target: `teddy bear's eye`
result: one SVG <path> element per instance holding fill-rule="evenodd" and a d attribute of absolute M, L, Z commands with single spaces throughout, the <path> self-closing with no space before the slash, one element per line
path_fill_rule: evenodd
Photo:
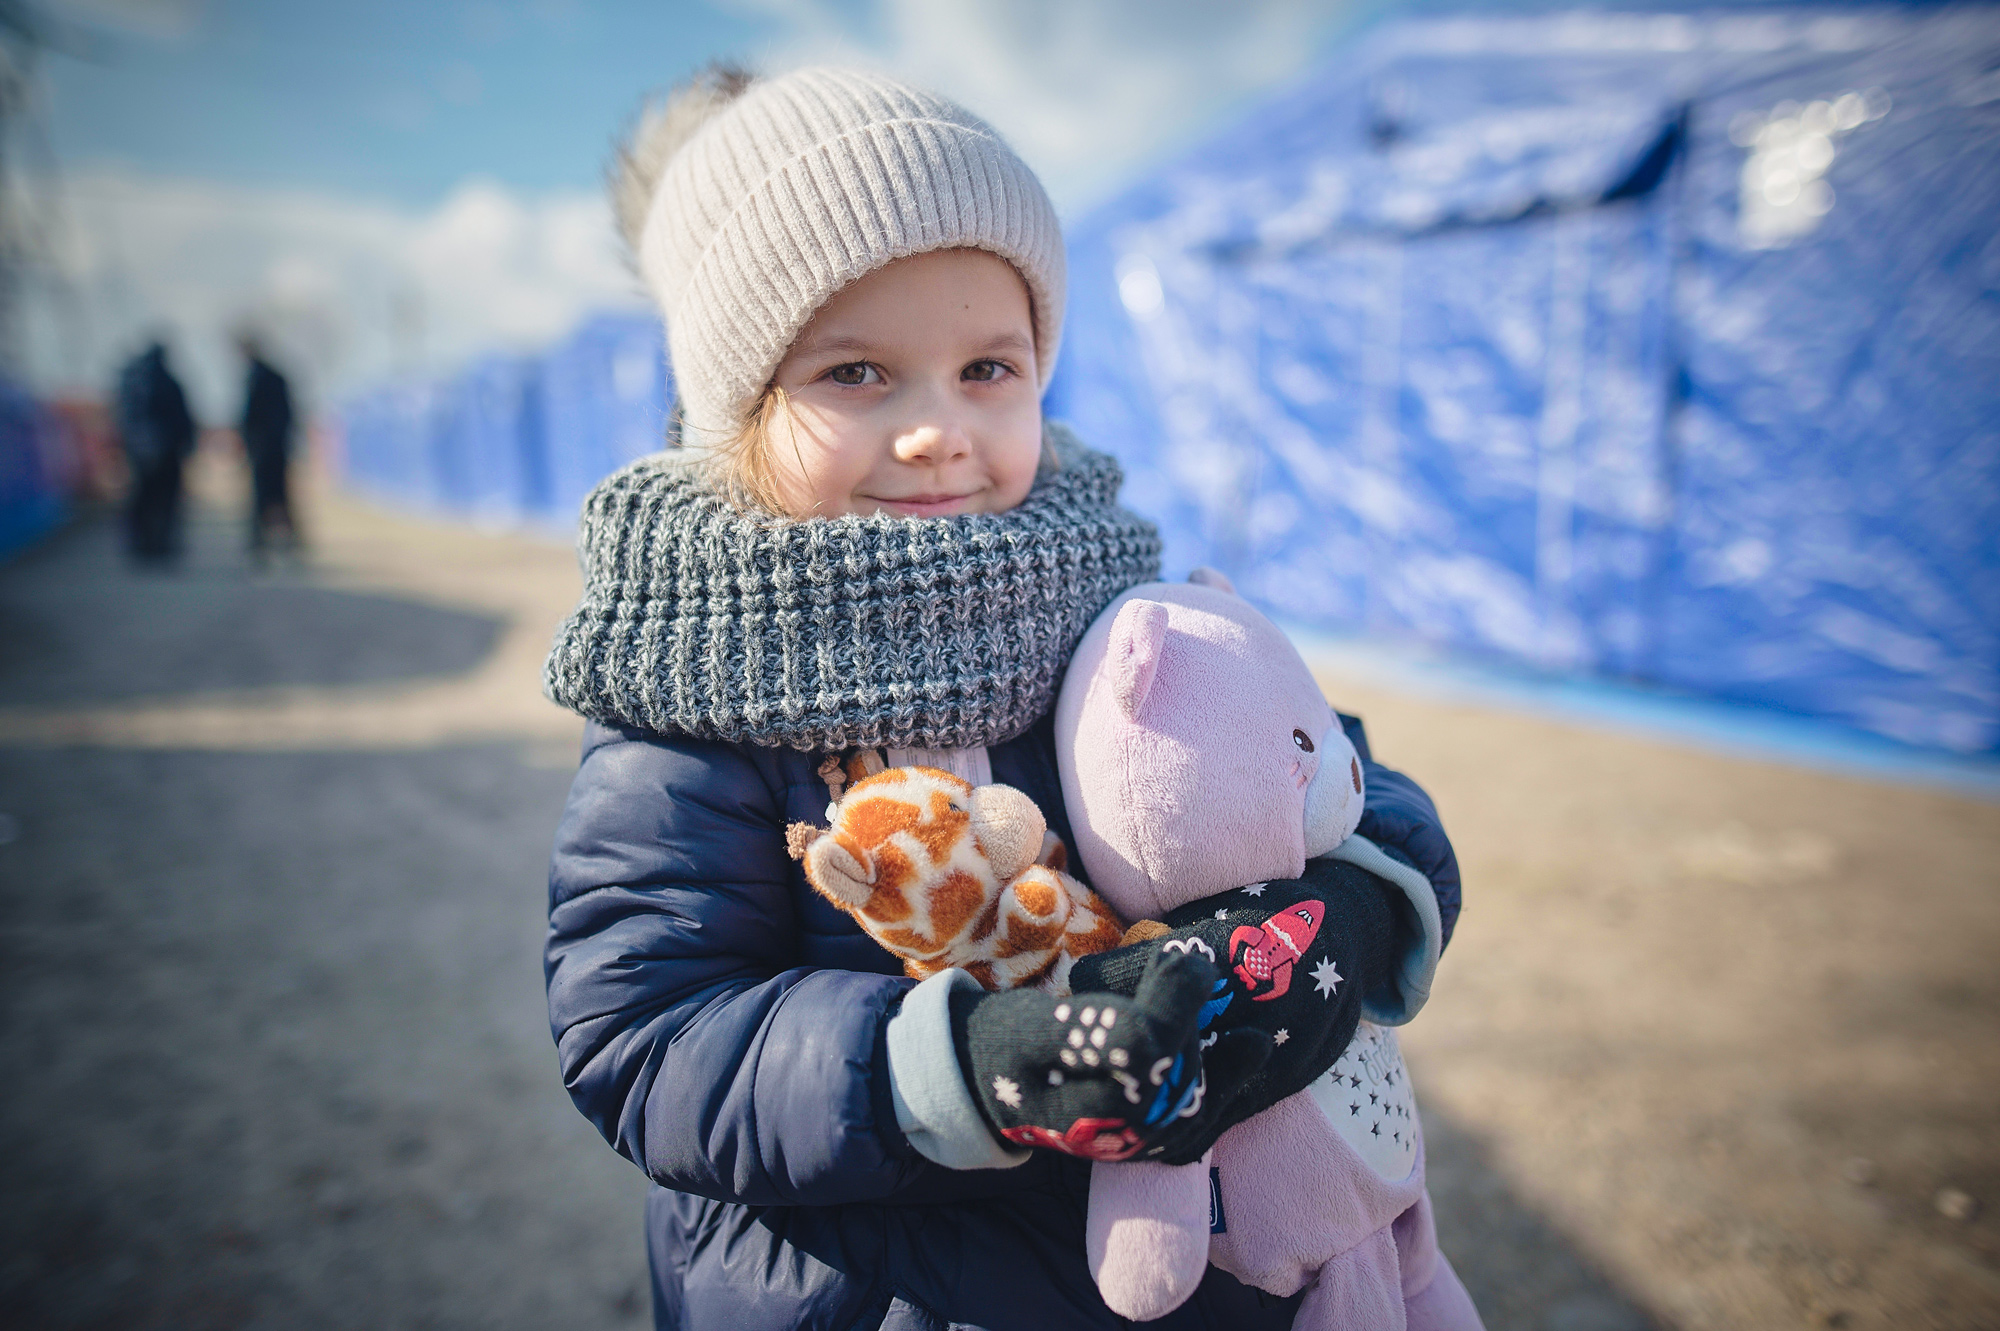
<path fill-rule="evenodd" d="M 1312 753 L 1315 749 L 1313 743 L 1303 730 L 1295 729 L 1293 733 L 1293 740 L 1296 747 L 1303 753 Z"/>

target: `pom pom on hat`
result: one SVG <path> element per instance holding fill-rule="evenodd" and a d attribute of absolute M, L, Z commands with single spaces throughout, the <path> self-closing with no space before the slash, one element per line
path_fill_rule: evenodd
<path fill-rule="evenodd" d="M 1039 380 L 1047 384 L 1059 347 L 1065 292 L 1064 250 L 1055 212 L 1036 176 L 993 130 L 960 106 L 880 74 L 814 67 L 764 81 L 721 67 L 706 72 L 658 111 L 647 115 L 620 157 L 612 182 L 613 205 L 642 276 L 664 315 L 684 424 L 692 442 L 720 442 L 738 431 L 800 330 L 824 302 L 852 281 L 896 259 L 941 249 L 978 247 L 1007 260 L 1025 280 L 1033 307 Z"/>
<path fill-rule="evenodd" d="M 636 267 L 642 231 L 660 178 L 671 158 L 704 124 L 746 90 L 754 80 L 748 70 L 718 62 L 707 67 L 671 93 L 664 101 L 646 105 L 628 138 L 618 146 L 606 179 L 615 221 Z"/>

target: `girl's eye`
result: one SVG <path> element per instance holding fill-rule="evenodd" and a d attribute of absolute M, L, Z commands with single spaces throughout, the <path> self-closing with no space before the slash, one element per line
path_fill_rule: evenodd
<path fill-rule="evenodd" d="M 1312 753 L 1315 749 L 1313 743 L 1303 730 L 1295 729 L 1293 733 L 1293 741 L 1296 747 L 1303 753 Z"/>
<path fill-rule="evenodd" d="M 998 379 L 1008 372 L 1008 367 L 1002 362 L 988 359 L 971 362 L 962 373 L 962 379 L 978 382 L 989 382 Z"/>
<path fill-rule="evenodd" d="M 875 367 L 866 362 L 856 362 L 836 366 L 827 372 L 827 377 L 834 383 L 844 386 L 861 386 L 879 382 L 880 376 Z"/>

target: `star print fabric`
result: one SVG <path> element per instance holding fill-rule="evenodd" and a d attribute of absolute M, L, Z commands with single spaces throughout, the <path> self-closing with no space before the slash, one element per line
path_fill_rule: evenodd
<path fill-rule="evenodd" d="M 1326 1075 L 1312 1083 L 1308 1091 L 1329 1122 L 1366 1164 L 1387 1182 L 1405 1179 L 1414 1165 L 1419 1132 L 1416 1106 L 1395 1032 L 1363 1020 L 1345 1051 Z"/>
<path fill-rule="evenodd" d="M 1168 935 L 1080 960 L 1070 978 L 1075 988 L 1132 993 L 1155 957 L 1173 953 L 1197 955 L 1216 964 L 1216 975 L 1198 1016 L 1202 1041 L 1225 1039 L 1238 1032 L 1261 1031 L 1273 1044 L 1270 1058 L 1223 1111 L 1225 1128 L 1315 1083 L 1342 1057 L 1360 1022 L 1362 996 L 1391 984 L 1412 924 L 1400 891 L 1355 865 L 1315 859 L 1300 879 L 1254 884 L 1181 907 L 1167 916 Z M 1160 1157 L 1168 1164 L 1187 1163 L 1200 1156 L 1170 1150 Z"/>
<path fill-rule="evenodd" d="M 1201 1154 L 1221 1131 L 1222 1114 L 1271 1049 L 1269 1037 L 1251 1029 L 1203 1050 L 1198 1039 L 1199 1015 L 1217 974 L 1199 954 L 1168 953 L 1152 958 L 1129 995 L 1081 992 L 1065 998 L 1030 989 L 954 994 L 951 1005 L 953 1036 L 962 1069 L 992 1130 L 1007 1142 L 1101 1160 L 1125 1159 L 1156 1147 Z"/>

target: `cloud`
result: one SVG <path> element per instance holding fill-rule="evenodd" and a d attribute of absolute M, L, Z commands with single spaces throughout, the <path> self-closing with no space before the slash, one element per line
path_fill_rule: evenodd
<path fill-rule="evenodd" d="M 1290 0 L 1240 0 L 1221 6 L 1209 0 L 1020 0 L 1003 6 L 987 0 L 877 0 L 871 19 L 859 23 L 835 0 L 736 0 L 734 8 L 776 21 L 788 32 L 759 62 L 773 69 L 840 61 L 879 67 L 960 100 L 994 124 L 1042 176 L 1060 208 L 1072 214 L 1125 185 L 1146 163 L 1200 130 L 1233 105 L 1303 72 L 1364 8 L 1358 0 L 1311 4 Z"/>
<path fill-rule="evenodd" d="M 26 293 L 25 350 L 31 380 L 45 389 L 101 391 L 119 363 L 151 330 L 169 328 L 198 405 L 208 419 L 221 420 L 233 409 L 238 369 L 228 346 L 231 331 L 247 322 L 267 331 L 321 392 L 334 394 L 396 374 L 441 371 L 485 350 L 543 346 L 592 310 L 638 302 L 637 286 L 622 264 L 605 203 L 593 192 L 529 197 L 491 182 L 469 181 L 428 212 L 299 191 L 235 187 L 101 169 L 72 178 L 64 188 L 60 224 L 48 228 L 53 254 Z"/>
<path fill-rule="evenodd" d="M 322 398 L 397 374 L 444 371 L 485 350 L 545 345 L 593 309 L 642 303 L 617 251 L 606 207 L 594 191 L 529 195 L 492 181 L 467 181 L 428 212 L 310 191 L 228 186 L 107 167 L 72 174 L 54 208 L 43 199 L 46 262 L 25 276 L 23 346 L 30 381 L 45 389 L 99 391 L 148 330 L 170 325 L 199 410 L 215 421 L 233 411 L 238 369 L 228 344 L 230 331 L 249 319 L 270 331 Z M 961 99 L 1005 133 L 1047 182 L 1060 208 L 1071 216 L 1132 180 L 1149 161 L 1204 130 L 1232 107 L 1302 72 L 1367 0 L 1306 4 L 1288 0 L 1070 0 L 872 0 L 730 0 L 731 7 L 766 19 L 781 34 L 756 63 L 769 70 L 837 60 L 882 68 Z M 185 36 L 206 21 L 204 0 L 65 0 L 61 12 L 160 36 Z M 486 95 L 478 69 L 461 58 L 436 66 L 432 88 L 366 109 L 378 120 L 426 116 L 431 94 L 470 105 Z"/>

